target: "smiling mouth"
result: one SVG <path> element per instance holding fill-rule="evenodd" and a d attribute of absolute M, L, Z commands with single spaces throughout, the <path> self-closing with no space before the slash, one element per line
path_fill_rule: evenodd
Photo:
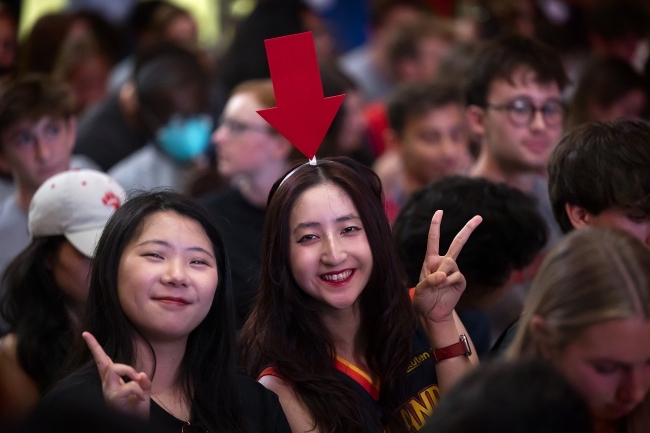
<path fill-rule="evenodd" d="M 350 279 L 355 270 L 347 269 L 342 271 L 324 274 L 320 275 L 321 280 L 323 280 L 329 283 L 339 283 L 344 282 Z"/>
<path fill-rule="evenodd" d="M 156 301 L 171 305 L 177 305 L 182 306 L 189 305 L 190 303 L 182 298 L 172 297 L 160 297 L 156 298 L 152 298 Z"/>

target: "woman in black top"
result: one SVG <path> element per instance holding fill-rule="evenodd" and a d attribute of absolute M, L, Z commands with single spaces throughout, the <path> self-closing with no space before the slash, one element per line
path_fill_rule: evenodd
<path fill-rule="evenodd" d="M 288 431 L 287 422 L 275 396 L 256 383 L 236 373 L 232 303 L 229 266 L 221 238 L 205 210 L 192 199 L 170 192 L 154 192 L 133 197 L 113 215 L 101 237 L 92 270 L 90 291 L 83 324 L 84 338 L 90 351 L 80 349 L 76 362 L 82 369 L 59 383 L 45 399 L 44 404 L 56 404 L 61 401 L 103 400 L 109 408 L 147 419 L 157 431 L 186 432 L 188 424 L 209 432 Z"/>

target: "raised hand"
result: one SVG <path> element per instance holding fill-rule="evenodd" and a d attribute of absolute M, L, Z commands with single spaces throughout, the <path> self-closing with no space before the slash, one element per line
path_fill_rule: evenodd
<path fill-rule="evenodd" d="M 113 363 L 112 359 L 108 356 L 92 334 L 85 331 L 82 335 L 94 358 L 101 378 L 104 398 L 108 406 L 119 411 L 147 419 L 149 418 L 151 391 L 151 382 L 145 372 L 137 372 L 131 366 Z M 125 376 L 130 377 L 130 381 L 126 382 L 121 378 Z"/>
<path fill-rule="evenodd" d="M 462 248 L 473 231 L 482 221 L 481 216 L 475 216 L 461 229 L 452 242 L 445 256 L 440 256 L 439 251 L 440 228 L 443 212 L 439 209 L 433 216 L 428 236 L 426 253 L 420 277 L 420 281 L 416 287 L 413 301 L 416 312 L 424 318 L 435 323 L 439 323 L 453 320 L 453 311 L 466 285 L 465 278 L 459 270 L 457 265 L 456 260 Z"/>

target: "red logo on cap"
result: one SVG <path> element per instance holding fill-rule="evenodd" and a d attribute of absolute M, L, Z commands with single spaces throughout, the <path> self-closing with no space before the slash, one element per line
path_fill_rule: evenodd
<path fill-rule="evenodd" d="M 121 202 L 120 198 L 110 191 L 106 193 L 102 199 L 102 203 L 108 206 L 112 206 L 116 211 L 120 206 Z"/>

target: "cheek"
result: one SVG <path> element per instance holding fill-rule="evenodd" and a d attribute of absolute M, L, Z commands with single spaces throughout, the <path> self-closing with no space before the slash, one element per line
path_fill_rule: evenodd
<path fill-rule="evenodd" d="M 303 287 L 304 276 L 309 265 L 308 264 L 307 255 L 305 251 L 300 251 L 295 247 L 291 247 L 289 252 L 290 260 L 290 269 L 293 276 L 299 286 Z"/>
<path fill-rule="evenodd" d="M 590 403 L 595 403 L 607 396 L 614 394 L 615 388 L 613 377 L 605 376 L 597 373 L 589 366 L 584 365 L 574 367 L 571 372 L 567 372 L 568 378 L 573 387 Z"/>

